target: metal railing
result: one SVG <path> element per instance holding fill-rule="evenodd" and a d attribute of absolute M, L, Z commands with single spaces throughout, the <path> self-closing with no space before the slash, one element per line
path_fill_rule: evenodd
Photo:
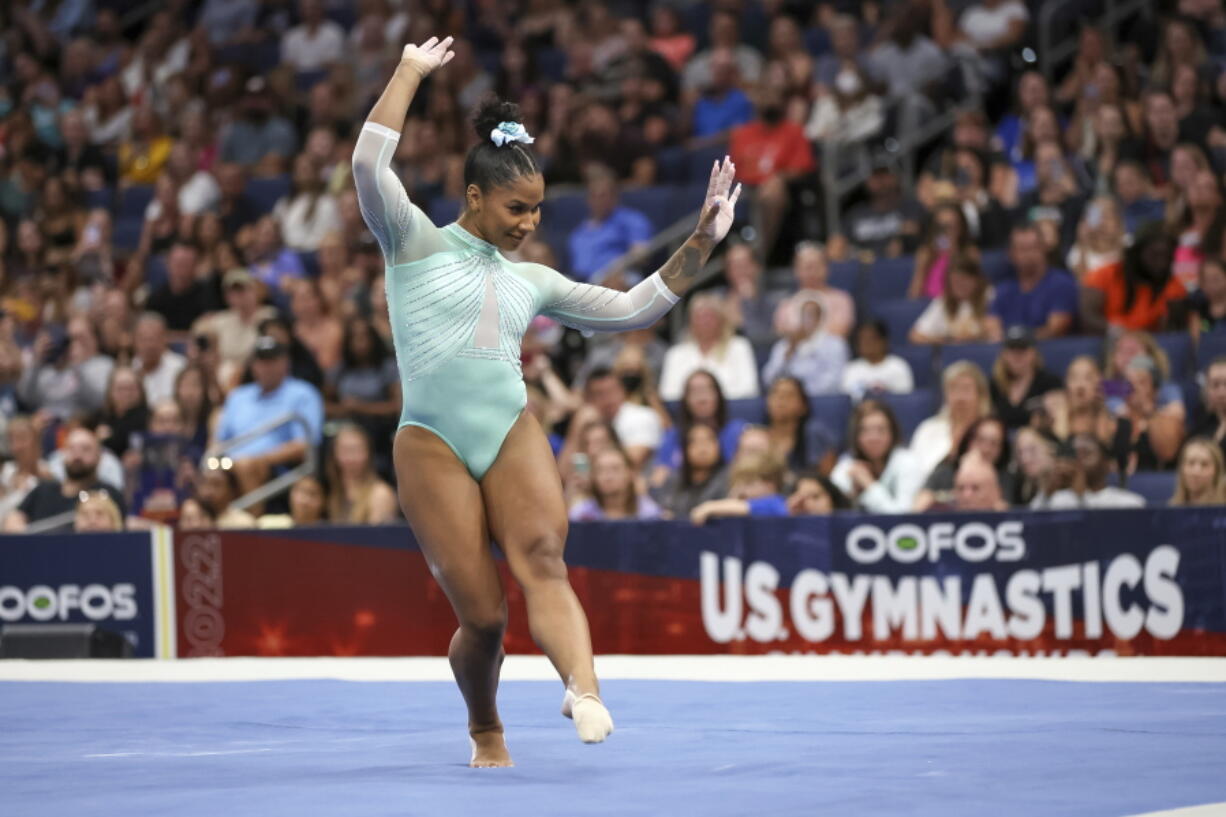
<path fill-rule="evenodd" d="M 1071 57 L 1077 50 L 1080 33 L 1075 27 L 1065 25 L 1062 31 L 1056 31 L 1057 15 L 1066 6 L 1057 0 L 1049 0 L 1041 9 L 1038 20 L 1038 48 L 1039 70 L 1048 81 L 1052 82 L 1055 67 Z M 1153 13 L 1153 0 L 1104 0 L 1104 12 L 1096 22 L 1096 27 L 1105 33 L 1114 44 L 1117 27 L 1126 19 L 1141 12 L 1148 19 Z"/>
<path fill-rule="evenodd" d="M 211 459 L 224 462 L 229 452 L 287 424 L 298 423 L 307 434 L 306 456 L 302 463 L 233 501 L 230 506 L 242 510 L 262 502 L 287 490 L 300 478 L 315 473 L 318 459 L 316 446 L 310 443 L 311 427 L 303 416 L 292 411 L 274 418 L 222 443 L 205 454 L 201 462 L 202 468 L 210 464 Z"/>
<path fill-rule="evenodd" d="M 822 143 L 822 179 L 827 237 L 839 234 L 841 227 L 840 209 L 843 198 L 864 184 L 872 173 L 873 157 L 871 149 L 865 141 L 846 143 L 835 140 L 827 140 Z M 899 108 L 892 149 L 885 154 L 891 162 L 897 164 L 900 177 L 909 188 L 914 182 L 916 153 L 926 143 L 949 130 L 953 125 L 962 106 L 951 107 L 920 119 L 918 110 L 914 106 L 904 105 L 907 100 L 893 100 L 890 106 Z"/>

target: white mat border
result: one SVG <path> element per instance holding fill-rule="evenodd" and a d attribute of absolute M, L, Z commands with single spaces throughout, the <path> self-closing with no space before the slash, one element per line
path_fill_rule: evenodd
<path fill-rule="evenodd" d="M 1226 683 L 1226 657 L 1021 657 L 873 655 L 869 656 L 822 655 L 734 656 L 635 656 L 611 655 L 597 657 L 597 673 L 605 680 L 624 679 L 741 682 L 788 681 L 872 681 L 974 679 L 1018 679 L 1084 682 L 1175 682 Z M 306 679 L 334 679 L 350 681 L 452 681 L 451 670 L 445 658 L 246 658 L 239 657 L 167 660 L 0 660 L 0 681 L 85 682 L 222 682 Z M 513 655 L 505 659 L 502 680 L 559 680 L 545 657 Z"/>

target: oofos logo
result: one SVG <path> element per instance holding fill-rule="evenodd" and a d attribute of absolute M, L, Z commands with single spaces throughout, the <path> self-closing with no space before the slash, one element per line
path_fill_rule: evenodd
<path fill-rule="evenodd" d="M 950 522 L 935 523 L 925 527 L 914 524 L 901 524 L 885 530 L 875 525 L 863 524 L 851 529 L 845 540 L 847 555 L 858 564 L 874 564 L 887 557 L 901 563 L 914 563 L 926 559 L 931 562 L 937 562 L 945 550 L 968 562 L 982 562 L 994 558 L 998 561 L 1018 561 L 1025 556 L 1025 546 L 1023 521 L 1011 520 L 992 526 L 983 522 L 970 522 L 960 525 Z"/>
<path fill-rule="evenodd" d="M 137 616 L 134 584 L 121 583 L 109 587 L 101 584 L 90 584 L 83 587 L 73 584 L 65 584 L 54 588 L 47 585 L 38 585 L 25 589 L 14 586 L 0 586 L 0 621 L 15 622 L 28 617 L 36 621 L 68 620 L 76 610 L 87 619 L 97 621 L 109 619 L 130 620 Z"/>

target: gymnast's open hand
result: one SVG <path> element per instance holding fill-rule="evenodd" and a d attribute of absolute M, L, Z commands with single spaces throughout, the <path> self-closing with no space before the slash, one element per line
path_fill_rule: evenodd
<path fill-rule="evenodd" d="M 722 163 L 717 161 L 713 168 L 704 200 L 704 209 L 696 231 L 697 235 L 717 243 L 726 236 L 734 220 L 735 206 L 741 191 L 741 186 L 738 182 L 735 190 L 729 195 L 735 175 L 735 166 L 726 155 Z"/>
<path fill-rule="evenodd" d="M 403 49 L 400 63 L 402 67 L 410 68 L 418 73 L 423 78 L 450 61 L 456 54 L 448 48 L 454 40 L 450 36 L 440 41 L 437 37 L 432 37 L 421 45 L 407 44 Z"/>

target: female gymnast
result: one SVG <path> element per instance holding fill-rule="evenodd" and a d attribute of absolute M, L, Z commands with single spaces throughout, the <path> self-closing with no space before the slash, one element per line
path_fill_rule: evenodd
<path fill-rule="evenodd" d="M 735 168 L 727 158 L 714 166 L 697 228 L 682 247 L 656 272 L 626 293 L 574 282 L 546 266 L 509 261 L 501 252 L 514 250 L 538 225 L 545 184 L 514 104 L 484 102 L 475 120 L 480 140 L 465 157 L 465 208 L 457 221 L 439 229 L 411 202 L 390 164 L 411 102 L 423 78 L 452 59 L 451 38 L 432 38 L 420 45 L 407 44 L 393 76 L 365 122 L 354 150 L 353 171 L 363 217 L 381 245 L 386 265 L 386 290 L 404 403 L 393 451 L 400 503 L 424 554 L 457 615 L 459 626 L 450 643 L 449 660 L 468 709 L 473 767 L 511 766 L 495 701 L 507 615 L 505 594 L 488 542 L 499 544 L 525 596 L 531 633 L 566 685 L 562 709 L 586 744 L 600 742 L 614 729 L 611 717 L 600 698 L 586 617 L 569 583 L 563 557 L 568 522 L 561 483 L 546 435 L 528 411 L 520 361 L 520 341 L 532 317 L 542 313 L 574 328 L 602 331 L 627 330 L 654 325 L 695 281 L 712 250 L 730 228 L 740 187 L 730 194 Z"/>

